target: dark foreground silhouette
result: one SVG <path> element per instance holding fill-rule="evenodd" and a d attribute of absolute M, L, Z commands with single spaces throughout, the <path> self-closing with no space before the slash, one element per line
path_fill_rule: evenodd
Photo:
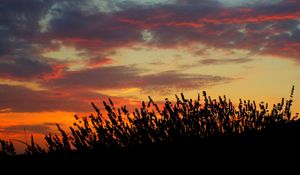
<path fill-rule="evenodd" d="M 57 125 L 60 135 L 47 135 L 45 139 L 47 143 L 47 149 L 43 149 L 32 140 L 30 145 L 28 145 L 24 154 L 16 155 L 12 143 L 1 141 L 0 160 L 21 162 L 40 161 L 47 161 L 96 162 L 100 165 L 118 165 L 122 164 L 131 165 L 146 165 L 151 166 L 169 164 L 178 165 L 194 163 L 201 165 L 207 165 L 224 164 L 233 166 L 247 162 L 253 162 L 248 166 L 266 165 L 262 162 L 275 161 L 279 164 L 286 163 L 299 156 L 300 122 L 297 114 L 292 117 L 291 110 L 294 87 L 289 100 L 283 100 L 269 109 L 268 104 L 240 100 L 239 104 L 235 107 L 232 102 L 224 96 L 215 101 L 204 92 L 202 97 L 198 96 L 197 100 L 186 99 L 182 93 L 173 104 L 167 98 L 162 108 L 150 98 L 148 103 L 142 102 L 142 106 L 130 114 L 126 107 L 116 108 L 110 99 L 109 103 L 103 102 L 105 114 L 92 102 L 95 113 L 87 117 L 80 118 L 75 116 L 76 122 L 70 127 L 70 131 L 66 132 Z"/>

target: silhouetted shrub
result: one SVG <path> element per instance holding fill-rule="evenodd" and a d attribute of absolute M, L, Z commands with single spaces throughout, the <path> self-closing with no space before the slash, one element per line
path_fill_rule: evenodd
<path fill-rule="evenodd" d="M 255 102 L 241 100 L 236 108 L 231 101 L 226 98 L 226 96 L 213 99 L 204 92 L 201 98 L 199 94 L 197 100 L 186 99 L 182 93 L 180 97 L 176 96 L 176 102 L 172 102 L 166 99 L 162 108 L 149 97 L 148 103 L 142 102 L 141 108 L 136 108 L 134 112 L 130 113 L 125 106 L 118 108 L 115 107 L 111 99 L 109 99 L 109 103 L 103 102 L 105 113 L 100 110 L 93 102 L 92 105 L 96 113 L 86 117 L 79 118 L 75 116 L 76 121 L 70 128 L 70 134 L 57 125 L 59 131 L 62 135 L 50 134 L 45 137 L 47 144 L 47 150 L 43 149 L 34 142 L 33 137 L 31 140 L 31 145 L 28 145 L 25 152 L 25 156 L 33 156 L 42 155 L 52 157 L 58 157 L 66 159 L 83 159 L 87 157 L 122 154 L 122 152 L 148 149 L 151 145 L 153 150 L 157 151 L 163 148 L 182 148 L 195 150 L 204 145 L 222 142 L 223 145 L 237 143 L 236 140 L 240 143 L 244 141 L 250 144 L 252 144 L 246 140 L 250 138 L 260 139 L 255 136 L 267 135 L 271 131 L 275 133 L 276 128 L 287 130 L 300 127 L 298 118 L 298 114 L 292 118 L 291 107 L 293 100 L 294 86 L 289 100 L 282 99 L 281 103 L 275 104 L 271 110 L 264 102 L 257 104 Z M 1 154 L 15 155 L 13 144 L 1 141 L 2 149 Z"/>
<path fill-rule="evenodd" d="M 8 142 L 0 139 L 0 159 L 1 161 L 1 157 L 15 156 L 16 154 L 14 146 L 12 142 Z"/>

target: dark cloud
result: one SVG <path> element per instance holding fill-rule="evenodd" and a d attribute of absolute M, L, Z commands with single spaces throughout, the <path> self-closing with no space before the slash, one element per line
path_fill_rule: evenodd
<path fill-rule="evenodd" d="M 111 96 L 106 95 L 93 91 L 85 89 L 86 88 L 80 89 L 76 87 L 53 88 L 48 90 L 43 90 L 37 91 L 27 88 L 19 86 L 4 85 L 0 85 L 0 113 L 15 112 L 43 112 L 56 111 L 79 112 L 93 112 L 93 107 L 89 104 L 92 102 L 100 102 L 103 100 L 107 100 Z M 131 99 L 120 97 L 113 97 L 116 106 L 125 105 L 129 105 L 135 102 Z"/>
<path fill-rule="evenodd" d="M 50 23 L 51 29 L 48 33 L 51 37 L 51 39 L 56 39 L 61 41 L 67 45 L 71 45 L 77 48 L 84 48 L 90 51 L 96 51 L 120 47 L 132 44 L 141 41 L 140 28 L 132 27 L 131 25 L 125 24 L 117 20 L 116 17 L 111 16 L 104 13 L 99 13 L 91 15 L 86 15 L 81 12 L 73 11 L 66 11 L 62 17 L 51 21 Z"/>
<path fill-rule="evenodd" d="M 39 25 L 39 21 L 42 16 L 47 13 L 48 10 L 56 0 L 51 1 L 29 0 L 24 1 L 12 0 L 3 0 L 0 5 L 0 9 L 1 13 L 0 18 L 0 22 L 2 30 L 0 28 L 0 41 L 5 40 L 6 45 L 8 45 L 15 50 L 25 48 L 30 48 L 33 43 L 33 39 L 39 36 L 40 27 Z"/>
<path fill-rule="evenodd" d="M 164 6 L 145 10 L 134 9 L 129 12 L 125 12 L 116 19 L 126 25 L 130 25 L 134 28 L 148 29 L 155 37 L 152 43 L 160 47 L 173 47 L 178 45 L 187 46 L 192 43 L 200 42 L 212 47 L 223 48 L 236 48 L 245 49 L 262 54 L 269 54 L 269 50 L 276 52 L 277 48 L 282 46 L 282 40 L 274 39 L 279 35 L 283 37 L 285 41 L 289 43 L 298 40 L 297 34 L 299 30 L 298 25 L 299 25 L 300 7 L 291 2 L 290 3 L 267 5 L 248 8 L 232 8 L 228 9 L 217 6 L 205 6 L 200 3 L 191 6 L 191 4 L 179 6 L 175 5 Z M 299 51 L 290 52 L 279 55 L 287 55 L 293 58 L 299 58 Z M 288 36 L 285 32 L 292 32 L 292 37 Z M 266 44 L 269 46 L 266 50 Z"/>
<path fill-rule="evenodd" d="M 138 74 L 142 71 L 135 68 L 128 66 L 115 66 L 111 67 L 103 67 L 71 72 L 62 77 L 46 83 L 46 86 L 53 87 L 61 88 L 68 87 L 76 88 L 93 89 L 105 89 L 118 88 L 131 87 L 135 86 L 138 80 Z"/>
<path fill-rule="evenodd" d="M 114 50 L 120 47 L 129 46 L 138 43 L 144 42 L 141 33 L 145 28 L 153 34 L 154 38 L 149 44 L 161 47 L 174 47 L 178 45 L 186 45 L 191 43 L 200 42 L 213 47 L 247 49 L 257 53 L 268 54 L 273 51 L 276 52 L 277 48 L 282 47 L 281 40 L 277 40 L 278 33 L 287 43 L 297 41 L 297 37 L 300 13 L 300 8 L 297 1 L 287 1 L 275 3 L 250 3 L 255 5 L 247 5 L 244 7 L 226 8 L 222 2 L 217 0 L 209 1 L 179 0 L 175 3 L 166 4 L 146 5 L 142 3 L 133 2 L 129 3 L 116 3 L 118 2 L 105 3 L 101 8 L 90 2 L 74 0 L 68 1 L 38 1 L 30 0 L 25 2 L 15 1 L 5 1 L 0 7 L 3 13 L 0 17 L 1 24 L 0 31 L 0 54 L 11 54 L 24 55 L 25 50 L 27 50 L 26 57 L 30 58 L 31 54 L 39 55 L 43 48 L 55 47 L 51 40 L 60 40 L 66 45 L 71 45 L 81 49 L 87 49 L 91 57 L 96 57 L 100 51 Z M 116 6 L 118 10 L 108 13 L 102 10 L 105 7 L 112 8 Z M 290 54 L 284 54 L 297 59 L 299 56 L 299 51 L 294 51 Z M 45 20 L 43 24 L 48 29 L 42 32 L 41 20 Z M 284 34 L 287 31 L 292 31 L 293 37 Z M 266 43 L 268 43 L 268 48 L 265 47 Z M 23 50 L 16 52 L 16 50 Z"/>
<path fill-rule="evenodd" d="M 8 30 L 9 30 L 6 26 L 2 25 L 0 25 L 0 56 L 9 54 L 13 52 L 13 48 L 9 40 L 9 34 Z"/>
<path fill-rule="evenodd" d="M 108 96 L 94 92 L 96 90 L 100 91 L 104 89 L 139 88 L 143 89 L 144 92 L 149 92 L 159 88 L 161 93 L 168 94 L 173 93 L 173 90 L 180 90 L 207 87 L 222 83 L 226 83 L 232 81 L 232 78 L 207 75 L 194 75 L 173 71 L 144 75 L 145 71 L 131 66 L 113 66 L 111 67 L 98 67 L 90 69 L 72 72 L 68 73 L 64 76 L 42 82 L 44 87 L 48 89 L 38 91 L 23 87 L 6 85 L 0 85 L 0 109 L 9 109 L 2 112 L 27 112 L 50 111 L 70 111 L 74 112 L 83 111 L 91 111 L 90 102 L 96 99 L 107 99 Z M 118 102 L 126 104 L 129 101 L 116 97 Z"/>
<path fill-rule="evenodd" d="M 51 128 L 57 124 L 51 123 L 42 123 L 44 124 L 28 125 L 14 125 L 2 128 L 1 127 L 1 132 L 10 132 L 8 133 L 14 132 L 18 133 L 23 132 L 36 133 L 45 134 L 53 131 L 53 128 Z"/>
<path fill-rule="evenodd" d="M 23 1 L 13 0 L 3 0 L 5 1 L 1 1 L 0 8 L 1 13 L 0 17 L 1 25 L 3 25 L 9 28 L 11 32 L 17 32 L 14 34 L 18 34 L 22 35 L 21 31 L 22 32 L 26 32 L 28 34 L 32 34 L 38 30 L 38 21 L 42 14 L 44 14 L 51 6 L 55 1 L 51 1 L 29 0 Z"/>
<path fill-rule="evenodd" d="M 252 61 L 252 59 L 246 58 L 237 58 L 235 59 L 204 59 L 199 61 L 200 65 L 217 65 L 232 64 L 240 64 L 250 62 Z"/>
<path fill-rule="evenodd" d="M 39 33 L 40 27 L 38 23 L 40 18 L 55 1 L 46 1 L 34 0 L 22 1 L 12 0 L 10 1 L 1 1 L 0 8 L 1 13 L 0 16 L 0 78 L 8 78 L 25 80 L 36 78 L 40 78 L 47 74 L 51 74 L 53 70 L 56 71 L 51 65 L 47 63 L 41 55 L 42 48 L 48 45 L 49 41 L 42 40 Z M 37 41 L 36 38 L 40 38 Z"/>
<path fill-rule="evenodd" d="M 0 30 L 0 55 L 6 55 L 38 59 L 42 49 L 54 47 L 52 40 L 60 40 L 64 44 L 74 46 L 81 49 L 87 49 L 91 57 L 95 57 L 100 51 L 114 50 L 120 47 L 133 45 L 144 41 L 140 33 L 145 29 L 149 30 L 156 38 L 148 44 L 159 46 L 173 47 L 198 42 L 214 47 L 247 49 L 257 53 L 268 54 L 284 47 L 289 47 L 291 42 L 298 42 L 299 25 L 300 9 L 297 1 L 288 1 L 273 3 L 266 2 L 262 3 L 245 3 L 244 7 L 224 8 L 225 1 L 209 0 L 202 1 L 188 0 L 179 0 L 175 3 L 165 4 L 147 5 L 136 1 L 121 3 L 113 1 L 106 3 L 100 7 L 91 2 L 75 0 L 65 1 L 49 1 L 29 0 L 25 2 L 14 0 L 10 1 L 3 1 L 0 6 L 1 12 L 0 19 L 1 23 Z M 299 59 L 299 51 L 294 49 L 293 52 L 276 53 L 278 54 Z M 103 7 L 112 8 L 116 6 L 118 10 L 108 13 L 103 11 Z M 40 22 L 44 20 L 44 26 L 49 27 L 45 32 L 41 32 L 42 27 Z M 291 36 L 285 32 L 292 32 Z"/>
<path fill-rule="evenodd" d="M 155 74 L 147 75 L 142 76 L 140 82 L 138 83 L 138 87 L 141 87 L 145 94 L 156 92 L 154 93 L 164 95 L 169 95 L 176 91 L 188 90 L 193 89 L 193 90 L 206 88 L 220 84 L 228 83 L 233 81 L 235 79 L 228 77 L 208 75 L 202 75 L 182 73 L 174 71 L 168 71 L 159 73 Z"/>
<path fill-rule="evenodd" d="M 59 79 L 48 82 L 47 86 L 61 88 L 67 87 L 87 89 L 115 89 L 124 88 L 139 87 L 143 89 L 150 89 L 154 88 L 159 89 L 163 88 L 168 89 L 190 89 L 202 87 L 207 87 L 221 83 L 225 83 L 233 80 L 233 78 L 208 75 L 197 75 L 182 73 L 174 71 L 170 71 L 157 73 L 153 74 L 143 75 L 144 71 L 143 70 L 128 66 L 116 66 L 112 67 L 103 67 L 91 69 L 69 73 L 69 74 Z"/>
<path fill-rule="evenodd" d="M 5 77 L 3 78 L 22 79 L 27 79 L 40 78 L 44 76 L 52 74 L 55 70 L 52 66 L 44 62 L 39 61 L 35 59 L 23 58 L 12 58 L 8 57 L 2 57 L 0 61 L 0 78 Z"/>
<path fill-rule="evenodd" d="M 42 91 L 36 91 L 23 87 L 18 86 L 0 85 L 0 109 L 10 109 L 14 112 L 29 112 L 52 111 L 69 111 L 73 112 L 84 111 L 90 111 L 90 107 L 89 103 L 92 99 L 99 98 L 104 96 L 100 94 L 89 92 L 83 92 L 70 89 L 63 91 L 64 90 Z"/>

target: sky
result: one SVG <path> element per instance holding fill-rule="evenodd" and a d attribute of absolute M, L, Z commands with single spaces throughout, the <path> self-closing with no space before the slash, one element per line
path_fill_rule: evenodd
<path fill-rule="evenodd" d="M 234 101 L 238 102 L 239 98 L 274 103 L 280 102 L 282 97 L 289 97 L 292 86 L 295 85 L 294 112 L 300 112 L 300 32 L 300 0 L 105 0 L 0 0 L 0 138 L 27 141 L 32 133 L 39 140 L 43 139 L 44 134 L 55 131 L 55 124 L 58 123 L 66 127 L 72 124 L 74 114 L 84 115 L 92 112 L 91 101 L 99 105 L 110 96 L 118 106 L 123 105 L 139 107 L 141 101 L 150 96 L 157 101 L 162 101 L 167 97 L 172 98 L 176 94 L 183 92 L 187 97 L 194 98 L 204 90 L 210 95 L 216 98 L 220 95 L 226 95 Z"/>

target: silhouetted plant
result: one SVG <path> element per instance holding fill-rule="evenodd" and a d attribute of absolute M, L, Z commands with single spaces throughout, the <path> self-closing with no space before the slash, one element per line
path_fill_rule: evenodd
<path fill-rule="evenodd" d="M 0 139 L 0 157 L 13 156 L 17 155 L 16 154 L 14 146 L 12 142 L 8 142 Z"/>
<path fill-rule="evenodd" d="M 255 130 L 259 131 L 275 124 L 287 123 L 298 119 L 298 116 L 291 118 L 291 108 L 294 89 L 292 91 L 290 99 L 273 106 L 271 113 L 267 104 L 261 103 L 257 106 L 255 102 L 245 101 L 240 100 L 237 110 L 229 99 L 228 101 L 225 95 L 217 100 L 213 100 L 203 91 L 203 101 L 202 103 L 199 94 L 197 100 L 186 99 L 182 93 L 180 98 L 176 96 L 177 101 L 173 103 L 166 99 L 165 103 L 162 109 L 149 97 L 148 105 L 142 101 L 142 107 L 129 114 L 126 106 L 116 109 L 110 98 L 108 105 L 104 100 L 103 104 L 107 114 L 105 116 L 93 102 L 92 105 L 96 112 L 96 116 L 92 114 L 88 117 L 84 117 L 80 119 L 76 116 L 76 121 L 72 127 L 70 127 L 71 135 L 69 136 L 58 126 L 62 139 L 61 141 L 57 135 L 53 136 L 50 135 L 46 137 L 49 151 L 71 151 L 71 144 L 74 150 L 85 150 L 103 148 L 124 148 L 135 145 L 145 145 L 153 143 L 169 143 L 185 138 L 203 138 L 212 136 L 239 135 L 249 131 Z"/>
<path fill-rule="evenodd" d="M 25 155 L 34 156 L 42 154 L 46 152 L 46 151 L 39 146 L 39 145 L 34 142 L 34 139 L 32 135 L 31 137 L 31 142 L 30 144 L 26 144 L 27 146 L 25 150 Z"/>
<path fill-rule="evenodd" d="M 70 128 L 70 134 L 57 125 L 60 135 L 52 135 L 51 133 L 45 137 L 47 145 L 47 149 L 45 150 L 35 143 L 33 137 L 31 139 L 31 144 L 26 146 L 25 155 L 34 155 L 80 153 L 86 153 L 90 151 L 125 150 L 132 147 L 140 145 L 163 144 L 175 144 L 187 139 L 198 140 L 215 137 L 237 137 L 246 135 L 253 132 L 262 132 L 265 130 L 279 126 L 288 126 L 298 121 L 298 114 L 291 118 L 291 107 L 293 100 L 294 86 L 289 100 L 282 99 L 281 103 L 275 104 L 270 111 L 269 105 L 262 102 L 258 104 L 254 101 L 244 101 L 240 99 L 239 103 L 236 108 L 231 101 L 226 98 L 226 96 L 213 99 L 204 91 L 202 97 L 198 94 L 197 100 L 187 99 L 182 93 L 180 97 L 176 96 L 176 101 L 172 102 L 166 99 L 162 108 L 150 97 L 148 103 L 142 102 L 140 109 L 136 108 L 134 112 L 130 113 L 125 105 L 119 108 L 115 107 L 111 99 L 109 99 L 109 103 L 103 102 L 105 113 L 100 110 L 94 103 L 91 103 L 96 113 L 89 116 L 80 118 L 76 114 L 74 124 Z M 2 150 L 1 154 L 15 155 L 14 149 L 12 143 L 1 141 Z"/>

